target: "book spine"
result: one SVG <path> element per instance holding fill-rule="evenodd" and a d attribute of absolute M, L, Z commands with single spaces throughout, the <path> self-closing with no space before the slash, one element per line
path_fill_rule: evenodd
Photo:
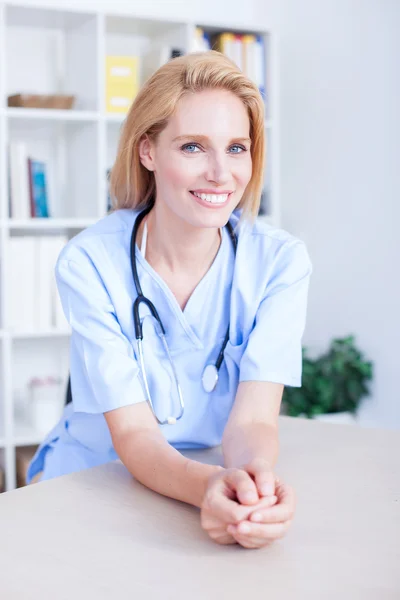
<path fill-rule="evenodd" d="M 36 296 L 37 292 L 36 285 L 36 250 L 35 252 L 36 239 L 31 236 L 26 236 L 22 237 L 11 237 L 9 241 L 9 258 L 7 268 L 8 310 L 8 321 L 7 326 L 13 331 L 34 331 L 36 328 Z"/>
<path fill-rule="evenodd" d="M 14 219 L 26 219 L 30 217 L 30 199 L 28 165 L 28 160 L 26 144 L 22 142 L 10 142 L 9 148 L 10 164 L 10 183 L 11 205 L 11 217 Z"/>

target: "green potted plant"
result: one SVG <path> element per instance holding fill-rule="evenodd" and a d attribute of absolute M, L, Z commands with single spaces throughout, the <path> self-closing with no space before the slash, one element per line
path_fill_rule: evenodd
<path fill-rule="evenodd" d="M 307 348 L 303 348 L 303 365 L 302 388 L 285 388 L 282 401 L 283 414 L 341 422 L 354 422 L 357 410 L 362 399 L 369 395 L 368 382 L 372 380 L 373 372 L 373 363 L 364 359 L 363 355 L 355 345 L 354 335 L 343 338 L 333 339 L 327 352 L 316 359 L 310 358 Z"/>

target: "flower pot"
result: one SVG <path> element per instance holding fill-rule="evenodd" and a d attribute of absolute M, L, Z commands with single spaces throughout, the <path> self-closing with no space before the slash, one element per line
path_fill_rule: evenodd
<path fill-rule="evenodd" d="M 354 425 L 357 424 L 357 419 L 352 413 L 348 412 L 339 412 L 335 413 L 327 413 L 319 415 L 314 416 L 313 418 L 318 420 L 332 423 L 343 424 L 350 424 Z"/>

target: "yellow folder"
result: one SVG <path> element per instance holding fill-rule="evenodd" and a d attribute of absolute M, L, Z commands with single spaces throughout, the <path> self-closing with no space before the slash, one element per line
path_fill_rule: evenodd
<path fill-rule="evenodd" d="M 139 89 L 139 58 L 135 56 L 106 56 L 106 108 L 107 112 L 113 112 L 124 113 L 128 112 L 129 108 Z"/>

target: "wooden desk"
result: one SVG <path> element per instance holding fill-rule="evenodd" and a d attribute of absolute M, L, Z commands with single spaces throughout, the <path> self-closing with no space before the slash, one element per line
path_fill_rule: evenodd
<path fill-rule="evenodd" d="M 237 546 L 219 547 L 200 530 L 198 509 L 157 495 L 135 482 L 119 462 L 23 488 L 0 496 L 0 597 L 5 600 L 126 600 L 249 600 L 255 599 L 292 600 L 395 600 L 400 598 L 400 436 L 398 432 L 316 422 L 280 416 L 281 452 L 276 474 L 295 487 L 298 499 L 296 517 L 286 537 L 263 550 L 247 550 Z M 214 463 L 221 461 L 220 449 L 186 453 L 196 459 Z"/>

